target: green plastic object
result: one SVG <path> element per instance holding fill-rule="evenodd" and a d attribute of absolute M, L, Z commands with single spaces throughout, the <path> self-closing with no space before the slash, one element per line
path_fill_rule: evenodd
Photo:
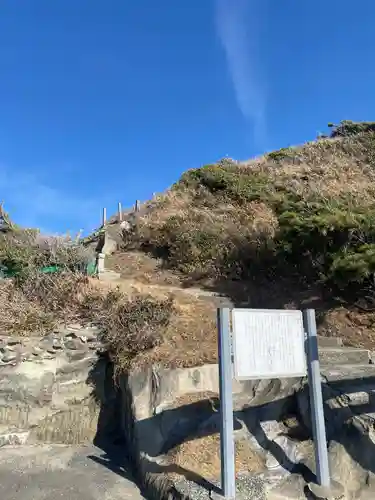
<path fill-rule="evenodd" d="M 47 274 L 59 272 L 61 268 L 59 267 L 61 266 L 54 265 L 52 266 L 47 266 L 40 269 L 40 272 L 43 273 Z"/>
<path fill-rule="evenodd" d="M 80 270 L 80 271 L 85 273 L 90 276 L 93 276 L 97 274 L 97 264 L 95 259 L 94 259 L 88 263 L 81 266 L 77 266 L 76 270 Z M 18 268 L 11 268 L 4 266 L 0 266 L 0 278 L 10 278 L 18 275 L 23 271 Z M 39 269 L 40 273 L 49 274 L 58 273 L 64 269 L 64 267 L 60 265 L 52 265 L 50 266 L 45 266 Z"/>
<path fill-rule="evenodd" d="M 93 260 L 87 264 L 86 271 L 87 275 L 89 276 L 93 276 L 97 274 L 97 266 L 95 258 L 94 260 Z"/>

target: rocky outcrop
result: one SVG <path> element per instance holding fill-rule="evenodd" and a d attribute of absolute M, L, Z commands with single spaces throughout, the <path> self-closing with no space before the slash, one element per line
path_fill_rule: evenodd
<path fill-rule="evenodd" d="M 92 441 L 96 433 L 99 408 L 92 393 L 93 389 L 90 383 L 90 374 L 102 348 L 98 338 L 98 329 L 93 326 L 72 325 L 59 328 L 44 337 L 18 338 L 0 335 L 0 445 L 36 442 L 77 443 Z"/>
<path fill-rule="evenodd" d="M 120 387 L 123 403 L 121 420 L 123 433 L 141 482 L 153 494 L 161 498 L 209 498 L 209 487 L 197 486 L 195 479 L 172 480 L 169 471 L 173 469 L 168 452 L 181 443 L 219 432 L 218 365 L 205 365 L 194 368 L 167 370 L 154 366 L 148 370 L 136 371 L 122 381 Z M 263 459 L 264 469 L 262 473 L 239 475 L 238 482 L 242 498 L 295 499 L 305 498 L 306 484 L 314 480 L 315 465 L 307 381 L 303 378 L 233 382 L 235 428 L 234 433 L 236 442 L 246 442 Z M 323 392 L 332 478 L 340 493 L 338 498 L 347 499 L 375 498 L 372 463 L 375 408 L 374 390 L 375 370 L 369 351 L 342 348 L 341 343 L 320 339 L 322 367 Z M 295 420 L 295 429 L 285 422 L 285 418 Z M 252 487 L 247 492 L 244 485 L 252 483 Z M 259 490 L 261 482 L 263 493 L 257 497 Z"/>
<path fill-rule="evenodd" d="M 214 435 L 219 432 L 219 390 L 218 367 L 212 364 L 187 369 L 166 369 L 156 365 L 121 377 L 117 388 L 113 383 L 113 366 L 105 356 L 98 329 L 92 325 L 69 324 L 58 328 L 45 337 L 16 338 L 0 334 L 0 446 L 42 443 L 76 444 L 92 442 L 98 435 L 109 442 L 122 442 L 123 450 L 131 460 L 140 484 L 147 488 L 150 496 L 180 498 L 208 498 L 209 488 L 189 479 L 173 480 L 168 472 L 173 468 L 170 452 L 185 442 Z M 255 473 L 241 472 L 238 477 L 240 497 L 274 500 L 283 498 L 296 499 L 304 498 L 304 489 L 315 471 L 308 389 L 304 378 L 233 382 L 235 442 L 258 455 L 264 469 Z M 375 498 L 373 455 L 375 443 L 375 366 L 368 351 L 343 348 L 339 339 L 320 339 L 323 391 L 332 477 L 340 486 L 345 500 Z"/>

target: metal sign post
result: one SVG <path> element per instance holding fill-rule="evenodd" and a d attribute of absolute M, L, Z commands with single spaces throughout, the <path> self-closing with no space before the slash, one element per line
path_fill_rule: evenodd
<path fill-rule="evenodd" d="M 220 435 L 221 457 L 221 486 L 223 495 L 227 499 L 234 499 L 236 491 L 235 488 L 235 456 L 233 430 L 233 406 L 232 383 L 232 370 L 230 324 L 230 312 L 229 308 L 218 309 L 218 346 L 219 368 L 220 411 Z"/>
<path fill-rule="evenodd" d="M 329 488 L 331 483 L 330 479 L 327 444 L 322 393 L 318 351 L 317 334 L 315 312 L 313 309 L 303 310 L 303 317 L 304 327 L 307 334 L 307 348 L 308 368 L 309 390 L 310 395 L 311 417 L 315 447 L 316 473 L 318 485 Z"/>
<path fill-rule="evenodd" d="M 334 485 L 330 479 L 321 383 L 316 330 L 315 312 L 312 308 L 303 312 L 295 310 L 238 309 L 220 308 L 218 313 L 219 381 L 220 388 L 221 444 L 221 479 L 223 494 L 226 499 L 235 499 L 235 456 L 233 432 L 233 406 L 232 383 L 233 371 L 236 380 L 288 378 L 308 376 L 311 408 L 311 417 L 315 447 L 317 485 L 311 485 L 327 491 Z M 233 361 L 232 356 L 231 333 L 233 334 Z M 229 325 L 232 318 L 232 331 Z"/>

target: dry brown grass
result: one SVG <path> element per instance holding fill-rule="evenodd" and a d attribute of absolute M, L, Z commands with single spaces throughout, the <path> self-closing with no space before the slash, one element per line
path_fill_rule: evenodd
<path fill-rule="evenodd" d="M 81 308 L 82 316 L 89 318 L 101 328 L 101 338 L 107 346 L 110 354 L 115 363 L 116 369 L 119 373 L 128 370 L 141 357 L 162 343 L 163 333 L 168 326 L 174 308 L 172 299 L 158 300 L 149 296 L 136 296 L 128 297 L 117 288 L 109 290 L 105 293 L 98 289 L 85 296 Z"/>
<path fill-rule="evenodd" d="M 197 289 L 184 289 L 166 285 L 148 284 L 134 280 L 126 279 L 115 284 L 111 283 L 104 283 L 92 280 L 92 286 L 97 289 L 99 293 L 106 295 L 111 290 L 118 289 L 122 296 L 131 302 L 140 297 L 164 304 L 173 303 L 168 322 L 162 330 L 157 344 L 152 349 L 140 351 L 134 358 L 133 363 L 139 367 L 154 363 L 158 363 L 168 368 L 177 367 L 199 366 L 205 363 L 215 363 L 217 359 L 217 343 L 216 320 L 217 298 L 206 296 L 198 296 L 205 291 Z"/>
<path fill-rule="evenodd" d="M 356 207 L 373 207 L 375 198 L 374 135 L 362 134 L 355 136 L 325 140 L 286 150 L 232 166 L 241 181 L 231 185 L 231 196 L 193 184 L 191 178 L 152 200 L 140 214 L 135 238 L 137 251 L 122 251 L 107 259 L 108 267 L 120 272 L 122 276 L 118 292 L 112 286 L 89 280 L 60 282 L 49 276 L 25 282 L 17 289 L 8 284 L 0 286 L 0 326 L 6 330 L 12 329 L 20 333 L 47 331 L 57 321 L 90 317 L 102 324 L 106 340 L 119 367 L 126 370 L 130 362 L 140 365 L 156 362 L 169 367 L 195 366 L 217 361 L 216 309 L 219 301 L 199 293 L 199 287 L 212 289 L 227 296 L 235 302 L 250 304 L 254 307 L 315 307 L 323 319 L 319 329 L 323 335 L 341 335 L 348 344 L 375 348 L 375 312 L 363 312 L 351 304 L 337 306 L 328 301 L 323 287 L 308 275 L 297 275 L 307 269 L 293 268 L 293 275 L 281 276 L 279 267 L 272 268 L 258 260 L 259 252 L 279 237 L 283 210 L 278 204 L 284 195 L 288 209 L 295 210 L 294 199 L 317 200 L 330 216 L 337 199 L 341 200 L 347 213 Z M 303 243 L 304 235 L 295 247 L 298 258 L 303 263 L 307 258 L 298 245 Z M 183 288 L 192 281 L 197 288 Z M 251 177 L 240 177 L 243 172 L 251 172 Z M 243 193 L 244 185 L 250 192 Z"/>
<path fill-rule="evenodd" d="M 173 300 L 174 306 L 167 325 L 159 330 L 160 336 L 157 344 L 149 349 L 138 352 L 132 360 L 133 365 L 140 367 L 156 363 L 167 368 L 176 368 L 200 366 L 204 364 L 217 362 L 217 337 L 216 312 L 219 302 L 214 296 L 199 296 L 199 289 L 192 290 L 161 285 L 140 283 L 128 279 L 118 283 L 118 287 L 122 294 L 131 302 L 136 296 L 149 297 L 154 301 L 162 301 Z M 362 347 L 374 350 L 375 346 L 375 311 L 364 312 L 356 308 L 337 306 L 332 307 L 316 294 L 317 290 L 304 291 L 296 289 L 280 288 L 270 285 L 270 289 L 254 290 L 254 294 L 265 295 L 263 305 L 268 303 L 268 307 L 284 307 L 293 309 L 297 307 L 315 307 L 319 314 L 324 312 L 324 319 L 318 326 L 318 334 L 325 336 L 338 336 L 342 338 L 345 345 L 356 347 Z M 93 286 L 100 289 L 104 295 L 115 285 L 93 281 Z M 239 288 L 239 284 L 234 284 L 235 288 Z M 199 394 L 199 401 L 203 397 Z"/>
<path fill-rule="evenodd" d="M 375 135 L 371 133 L 335 139 L 322 140 L 302 146 L 271 154 L 248 162 L 218 165 L 186 173 L 172 189 L 152 202 L 148 210 L 139 218 L 136 237 L 139 248 L 153 252 L 166 260 L 168 264 L 184 274 L 241 277 L 249 262 L 254 262 L 260 255 L 270 257 L 275 247 L 289 250 L 292 234 L 298 240 L 298 233 L 314 230 L 313 223 L 321 233 L 334 230 L 343 225 L 345 211 L 353 213 L 352 221 L 345 224 L 357 224 L 364 211 L 370 210 L 373 218 L 375 193 Z M 303 234 L 300 238 L 302 244 L 308 239 Z M 321 256 L 314 256 L 312 262 L 317 262 Z M 289 221 L 282 216 L 289 213 Z M 360 234 L 362 229 L 354 227 Z"/>
<path fill-rule="evenodd" d="M 175 471 L 171 475 L 178 477 L 179 473 L 178 469 L 181 468 L 181 472 L 185 477 L 190 475 L 194 477 L 199 476 L 207 480 L 218 480 L 220 477 L 221 464 L 220 455 L 220 437 L 217 433 L 209 436 L 188 441 L 174 448 L 169 454 L 169 459 L 176 467 Z M 236 474 L 245 473 L 258 473 L 265 470 L 265 466 L 264 461 L 258 453 L 251 449 L 247 440 L 243 440 L 235 442 L 235 460 Z"/>
<path fill-rule="evenodd" d="M 301 193 L 314 191 L 328 198 L 342 194 L 349 193 L 363 202 L 373 203 L 375 188 L 375 170 L 371 161 L 372 147 L 368 140 L 368 134 L 322 140 L 295 147 L 288 148 L 290 154 L 279 162 L 275 162 L 266 155 L 251 160 L 238 163 L 238 169 L 250 169 L 255 174 L 266 174 L 269 178 L 268 190 L 273 190 L 277 184 L 288 185 L 297 192 Z M 188 214 L 192 211 L 200 211 L 202 207 L 193 207 L 196 193 L 186 188 L 185 190 L 170 190 L 160 195 L 150 204 L 151 210 L 141 218 L 141 222 L 148 226 L 156 227 L 165 223 L 171 216 Z M 220 205 L 213 202 L 207 209 L 207 213 L 204 217 L 219 217 L 230 218 L 231 212 L 238 208 L 230 205 Z M 258 212 L 254 204 L 254 216 Z M 252 214 L 252 205 L 248 211 Z"/>
<path fill-rule="evenodd" d="M 142 252 L 119 251 L 112 255 L 106 256 L 105 268 L 121 273 L 122 280 L 131 280 L 136 284 L 147 284 L 181 286 L 181 276 L 174 272 L 162 268 L 163 263 L 161 259 L 153 258 Z"/>
<path fill-rule="evenodd" d="M 288 156 L 276 163 L 267 156 L 241 163 L 241 166 L 266 174 L 270 177 L 270 189 L 276 184 L 282 184 L 290 186 L 295 192 L 303 194 L 315 192 L 324 197 L 330 198 L 348 193 L 361 203 L 373 203 L 375 188 L 374 189 L 375 171 L 371 159 L 373 145 L 369 144 L 367 133 L 343 138 L 327 139 L 288 149 Z"/>
<path fill-rule="evenodd" d="M 178 193 L 172 190 L 169 190 L 164 193 L 160 194 L 148 205 L 149 209 L 146 214 L 142 217 L 142 221 L 147 225 L 155 227 L 163 225 L 168 219 L 168 218 L 182 213 L 191 209 L 191 193 L 187 191 Z"/>
<path fill-rule="evenodd" d="M 133 360 L 162 343 L 163 333 L 168 326 L 173 309 L 173 301 L 169 298 L 158 299 L 142 295 L 137 292 L 131 294 L 122 292 L 117 288 L 98 286 L 97 282 L 79 273 L 66 272 L 52 275 L 38 273 L 31 275 L 19 282 L 15 280 L 5 280 L 0 283 L 0 329 L 10 335 L 43 335 L 49 333 L 58 324 L 70 321 L 78 322 L 82 324 L 93 323 L 100 327 L 102 340 L 115 362 L 117 370 L 125 371 L 129 369 Z"/>
<path fill-rule="evenodd" d="M 23 294 L 21 290 L 17 289 L 11 281 L 2 281 L 0 284 L 0 328 L 2 332 L 8 335 L 41 335 L 52 329 L 55 325 L 56 321 L 52 314 L 46 313 L 43 307 L 38 304 L 32 302 Z"/>
<path fill-rule="evenodd" d="M 327 311 L 325 315 L 324 320 L 319 330 L 322 335 L 329 336 L 337 336 L 343 339 L 344 345 L 348 346 L 364 348 L 374 350 L 375 346 L 375 311 L 371 311 L 367 312 L 351 308 L 347 308 L 342 306 Z"/>
<path fill-rule="evenodd" d="M 140 354 L 134 361 L 139 364 L 148 364 L 156 362 L 168 367 L 188 367 L 199 366 L 206 363 L 215 363 L 217 358 L 216 308 L 214 303 L 203 300 L 195 299 L 188 295 L 184 301 L 174 294 L 175 304 L 174 312 L 171 316 L 169 324 L 163 333 L 162 342 L 154 349 Z"/>
<path fill-rule="evenodd" d="M 55 275 L 35 272 L 20 281 L 14 279 L 0 280 L 0 328 L 8 334 L 21 335 L 42 335 L 49 332 L 59 323 L 64 323 L 81 319 L 81 306 L 83 298 L 91 291 L 87 277 L 77 272 L 65 272 Z"/>

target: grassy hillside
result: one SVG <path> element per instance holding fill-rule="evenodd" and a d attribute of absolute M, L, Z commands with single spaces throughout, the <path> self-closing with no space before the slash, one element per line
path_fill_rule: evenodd
<path fill-rule="evenodd" d="M 304 284 L 318 284 L 349 299 L 355 293 L 356 299 L 373 293 L 375 264 L 375 135 L 373 124 L 356 124 L 345 122 L 338 127 L 334 127 L 330 138 L 324 138 L 302 146 L 286 148 L 247 162 L 227 160 L 186 172 L 170 191 L 156 199 L 151 205 L 147 214 L 140 219 L 137 230 L 131 239 L 142 250 L 162 258 L 166 266 L 176 269 L 191 280 L 217 283 L 221 280 L 288 280 L 292 278 Z"/>
<path fill-rule="evenodd" d="M 147 358 L 174 365 L 192 365 L 216 360 L 215 300 L 195 294 L 194 299 L 186 293 L 189 287 L 225 295 L 236 305 L 271 308 L 295 308 L 314 307 L 317 312 L 320 335 L 341 335 L 348 345 L 375 347 L 375 123 L 342 122 L 339 126 L 331 126 L 331 135 L 300 146 L 285 148 L 246 162 L 238 162 L 227 159 L 186 172 L 173 187 L 144 206 L 132 231 L 125 232 L 122 250 L 107 261 L 110 267 L 122 272 L 128 283 L 140 284 L 152 294 L 170 291 L 176 298 L 176 309 L 157 352 L 149 353 Z"/>

